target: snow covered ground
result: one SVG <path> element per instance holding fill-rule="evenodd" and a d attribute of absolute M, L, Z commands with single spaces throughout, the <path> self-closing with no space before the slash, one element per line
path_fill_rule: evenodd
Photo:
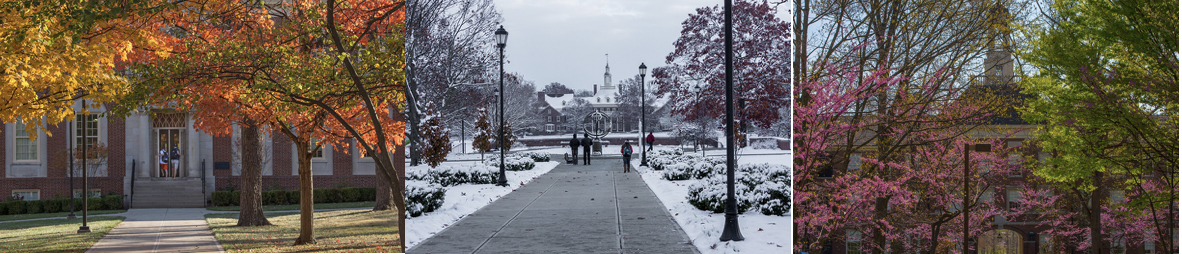
<path fill-rule="evenodd" d="M 790 253 L 792 249 L 792 221 L 790 216 L 767 216 L 754 211 L 738 215 L 739 229 L 745 240 L 723 242 L 719 240 L 724 224 L 725 214 L 699 210 L 686 202 L 689 185 L 699 180 L 670 181 L 661 179 L 662 172 L 639 166 L 638 160 L 634 160 L 634 164 L 644 180 L 667 208 L 701 253 Z M 739 164 L 764 163 L 790 165 L 792 156 L 788 151 L 744 149 L 737 152 L 743 156 L 737 156 Z M 706 151 L 707 155 L 725 155 L 726 150 Z"/>
<path fill-rule="evenodd" d="M 419 217 L 407 218 L 407 244 L 409 249 L 464 217 L 531 181 L 536 177 L 548 172 L 557 166 L 559 162 L 553 161 L 549 162 L 537 162 L 534 169 L 525 171 L 506 171 L 506 176 L 510 184 L 508 188 L 495 186 L 491 184 L 469 184 L 447 187 L 443 206 L 436 210 Z M 444 162 L 450 164 L 459 164 L 463 163 L 472 164 L 481 162 Z M 479 159 L 479 154 L 477 154 L 475 159 Z"/>

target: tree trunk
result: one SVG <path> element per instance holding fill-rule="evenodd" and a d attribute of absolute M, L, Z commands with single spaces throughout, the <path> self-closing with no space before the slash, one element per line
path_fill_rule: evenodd
<path fill-rule="evenodd" d="M 406 124 L 410 129 L 407 135 L 406 142 L 406 146 L 410 148 L 410 158 L 411 156 L 410 166 L 416 166 L 420 164 L 420 156 L 418 152 L 420 134 L 418 126 L 419 122 L 418 110 L 416 92 L 411 92 L 406 98 L 407 113 Z M 414 78 L 414 74 L 416 70 L 416 66 L 413 60 L 413 47 L 406 47 L 405 53 L 406 57 L 406 84 L 408 91 L 418 91 L 417 87 L 417 83 Z"/>
<path fill-rule="evenodd" d="M 372 211 L 384 211 L 394 209 L 393 204 L 394 195 L 392 189 L 390 185 L 390 181 L 385 174 L 379 174 L 379 181 L 377 182 L 376 193 L 376 204 Z"/>
<path fill-rule="evenodd" d="M 311 161 L 312 155 L 310 142 L 306 140 L 296 141 L 296 145 L 298 157 L 298 171 L 300 183 L 300 234 L 293 245 L 301 245 L 314 243 L 316 242 L 313 223 L 313 173 L 311 167 Z"/>
<path fill-rule="evenodd" d="M 241 127 L 242 175 L 241 173 L 242 184 L 242 188 L 240 196 L 241 205 L 238 226 L 258 226 L 271 225 L 264 215 L 262 209 L 261 190 L 261 166 L 263 149 L 262 142 L 261 128 L 259 123 L 248 118 Z"/>
<path fill-rule="evenodd" d="M 1106 193 L 1105 189 L 1103 188 L 1102 173 L 1098 171 L 1094 171 L 1092 180 L 1095 188 L 1091 196 L 1090 212 L 1089 216 L 1091 236 L 1092 253 L 1098 254 L 1101 253 L 1102 246 L 1101 217 L 1101 204 Z"/>
<path fill-rule="evenodd" d="M 889 245 L 886 240 L 886 233 L 879 227 L 874 227 L 873 235 L 873 239 L 874 243 L 878 245 L 878 248 L 873 249 L 871 253 L 879 254 L 883 253 L 889 250 Z M 880 220 L 886 218 L 887 214 L 887 206 L 889 201 L 889 197 L 877 197 L 875 200 L 875 218 Z"/>

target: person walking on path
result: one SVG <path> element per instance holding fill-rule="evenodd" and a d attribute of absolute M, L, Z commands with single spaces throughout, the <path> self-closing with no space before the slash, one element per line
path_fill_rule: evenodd
<path fill-rule="evenodd" d="M 592 141 L 585 132 L 584 137 L 581 142 L 582 146 L 583 146 L 584 158 L 584 165 L 590 165 L 590 158 Z"/>
<path fill-rule="evenodd" d="M 621 148 L 621 152 L 623 157 L 624 165 L 624 172 L 626 173 L 630 172 L 630 161 L 631 155 L 633 151 L 632 147 L 630 144 L 630 140 L 625 140 L 625 143 L 623 144 Z"/>
<path fill-rule="evenodd" d="M 577 133 L 573 134 L 572 133 L 572 138 L 569 142 L 569 145 L 571 149 L 572 158 L 571 163 L 572 164 L 578 165 L 579 158 L 578 155 L 578 149 L 581 143 L 581 142 L 577 137 Z"/>
<path fill-rule="evenodd" d="M 646 138 L 645 140 L 648 146 L 648 151 L 652 151 L 652 144 L 654 143 L 655 139 L 654 135 L 650 132 Z"/>

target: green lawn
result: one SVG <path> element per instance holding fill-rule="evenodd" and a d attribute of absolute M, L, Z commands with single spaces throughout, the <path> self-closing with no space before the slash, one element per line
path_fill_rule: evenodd
<path fill-rule="evenodd" d="M 357 202 L 333 203 L 315 204 L 313 209 L 327 209 L 350 208 L 374 207 L 376 203 L 372 200 L 367 202 Z M 298 210 L 300 209 L 299 204 L 294 204 L 290 205 L 271 205 L 263 206 L 263 211 L 275 211 Z M 240 206 L 220 206 L 218 207 L 210 207 L 206 210 L 217 211 L 240 211 Z"/>
<path fill-rule="evenodd" d="M 44 218 L 63 217 L 63 218 L 69 214 L 69 212 L 62 212 L 58 213 L 45 213 L 31 214 L 9 215 L 0 215 L 0 222 L 7 221 L 18 220 L 33 219 Z M 117 213 L 122 213 L 127 211 L 125 210 L 101 210 L 97 211 L 88 211 L 88 215 L 112 214 Z M 75 211 L 75 215 L 80 218 L 82 217 L 82 211 Z"/>
<path fill-rule="evenodd" d="M 290 212 L 266 213 L 267 218 L 274 225 L 255 227 L 236 227 L 238 213 L 229 213 L 207 214 L 205 217 L 213 231 L 216 238 L 227 252 L 357 252 L 376 253 L 401 251 L 397 246 L 399 234 L 393 224 L 396 220 L 394 211 L 342 210 L 340 211 L 314 212 L 314 225 L 317 243 L 298 246 L 291 246 L 299 235 L 299 214 Z"/>
<path fill-rule="evenodd" d="M 76 232 L 81 224 L 83 219 L 59 219 L 18 222 L 0 223 L 0 253 L 20 253 L 69 252 L 84 252 L 88 249 L 114 227 L 125 219 L 121 216 L 102 216 L 88 219 L 88 225 L 93 232 L 81 234 Z"/>

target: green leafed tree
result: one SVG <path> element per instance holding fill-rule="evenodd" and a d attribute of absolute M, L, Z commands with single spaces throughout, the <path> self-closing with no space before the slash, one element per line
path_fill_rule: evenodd
<path fill-rule="evenodd" d="M 1177 243 L 1171 232 L 1177 228 L 1178 166 L 1178 91 L 1178 2 L 1173 0 L 1088 1 L 1076 0 L 1054 0 L 1042 23 L 1021 30 L 1033 41 L 1019 55 L 1037 70 L 1025 76 L 1019 83 L 1030 97 L 1022 111 L 1023 119 L 1040 125 L 1034 133 L 1037 143 L 1050 158 L 1034 170 L 1035 174 L 1055 184 L 1061 189 L 1088 194 L 1091 201 L 1087 211 L 1093 251 L 1104 248 L 1100 225 L 1100 202 L 1108 198 L 1109 191 L 1126 191 L 1144 193 L 1123 204 L 1135 212 L 1153 215 L 1152 233 L 1157 240 L 1156 246 L 1165 252 L 1178 252 Z"/>

